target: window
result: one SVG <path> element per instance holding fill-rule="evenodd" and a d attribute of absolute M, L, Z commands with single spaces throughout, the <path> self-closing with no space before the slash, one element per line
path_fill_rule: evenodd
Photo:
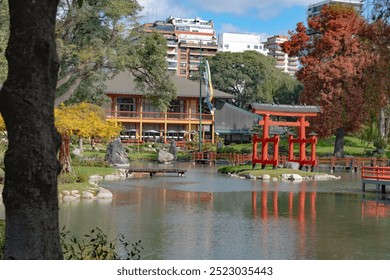
<path fill-rule="evenodd" d="M 180 112 L 184 112 L 184 101 L 182 100 L 175 100 L 171 101 L 168 111 L 169 112 L 175 112 L 179 113 Z"/>
<path fill-rule="evenodd" d="M 134 111 L 134 100 L 131 98 L 122 97 L 118 97 L 117 100 L 117 110 L 124 113 L 120 113 L 118 114 L 122 117 L 129 117 L 131 111 Z"/>
<path fill-rule="evenodd" d="M 224 48 L 229 49 L 229 44 L 225 44 L 224 47 Z"/>
<path fill-rule="evenodd" d="M 247 45 L 247 48 L 250 49 L 250 45 Z"/>
<path fill-rule="evenodd" d="M 260 47 L 258 45 L 254 45 L 254 49 L 258 49 Z"/>

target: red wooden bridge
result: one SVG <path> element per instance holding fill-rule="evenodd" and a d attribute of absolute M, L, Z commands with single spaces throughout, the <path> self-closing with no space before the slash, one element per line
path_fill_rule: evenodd
<path fill-rule="evenodd" d="M 362 178 L 362 191 L 365 191 L 366 184 L 372 184 L 376 185 L 377 191 L 383 193 L 387 192 L 386 191 L 386 186 L 390 184 L 390 167 L 386 167 L 374 166 L 375 167 L 368 166 L 364 166 L 363 165 L 361 174 Z"/>

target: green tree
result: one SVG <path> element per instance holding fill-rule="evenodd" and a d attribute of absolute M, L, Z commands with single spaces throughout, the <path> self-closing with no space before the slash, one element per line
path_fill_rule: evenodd
<path fill-rule="evenodd" d="M 165 56 L 166 52 L 166 43 L 162 35 L 154 34 L 142 34 L 138 28 L 137 15 L 141 8 L 135 0 L 104 0 L 100 1 L 90 0 L 84 1 L 80 9 L 78 0 L 71 0 L 67 1 L 61 0 L 57 15 L 57 27 L 56 32 L 59 56 L 61 62 L 57 86 L 58 90 L 55 106 L 65 102 L 74 96 L 73 101 L 92 101 L 103 102 L 101 97 L 104 81 L 111 78 L 117 73 L 125 69 L 137 72 L 137 82 L 140 88 L 146 89 L 154 104 L 163 106 L 166 102 L 159 102 L 163 100 L 170 100 L 176 93 L 173 85 L 166 70 Z"/>
<path fill-rule="evenodd" d="M 377 149 L 383 149 L 388 145 L 390 132 L 390 50 L 389 46 L 390 38 L 390 0 L 373 0 L 368 2 L 370 24 L 365 26 L 360 34 L 361 38 L 367 42 L 370 47 L 370 50 L 375 56 L 370 67 L 365 70 L 365 80 L 366 98 L 376 106 L 371 106 L 371 117 L 367 126 L 370 127 L 374 124 L 377 125 L 377 129 L 367 131 L 373 131 L 377 135 L 371 135 Z"/>
<path fill-rule="evenodd" d="M 210 59 L 210 68 L 214 88 L 230 93 L 236 96 L 234 104 L 242 108 L 246 108 L 251 102 L 261 102 L 270 103 L 274 102 L 285 103 L 292 103 L 297 101 L 300 92 L 302 88 L 298 82 L 287 74 L 280 71 L 275 68 L 275 62 L 273 58 L 267 57 L 255 51 L 247 51 L 240 53 L 233 53 L 227 52 L 219 53 L 214 57 Z"/>
<path fill-rule="evenodd" d="M 8 4 L 6 0 L 0 0 L 0 84 L 1 84 L 5 81 L 7 73 L 7 62 L 5 56 L 5 52 L 9 34 L 9 21 Z"/>

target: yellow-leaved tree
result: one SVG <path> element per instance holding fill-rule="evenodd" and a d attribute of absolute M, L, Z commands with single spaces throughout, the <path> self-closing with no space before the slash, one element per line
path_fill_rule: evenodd
<path fill-rule="evenodd" d="M 62 144 L 60 150 L 60 162 L 63 167 L 63 172 L 71 172 L 70 157 L 70 136 L 75 135 L 79 137 L 79 144 L 83 138 L 90 138 L 94 137 L 104 139 L 109 139 L 118 135 L 122 129 L 121 125 L 109 120 L 106 120 L 104 110 L 99 106 L 87 103 L 80 103 L 75 105 L 67 106 L 62 105 L 55 109 L 55 125 L 57 129 L 62 136 Z M 82 145 L 78 147 L 82 149 Z"/>
<path fill-rule="evenodd" d="M 6 130 L 4 119 L 2 117 L 0 113 L 0 133 L 3 132 L 7 131 Z"/>

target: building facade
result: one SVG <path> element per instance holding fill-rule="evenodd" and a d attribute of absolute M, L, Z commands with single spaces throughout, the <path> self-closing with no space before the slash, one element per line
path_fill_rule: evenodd
<path fill-rule="evenodd" d="M 363 8 L 363 0 L 327 0 L 312 4 L 311 3 L 308 7 L 307 12 L 307 17 L 308 19 L 312 17 L 317 16 L 325 5 L 329 5 L 340 4 L 353 6 L 358 13 L 362 12 Z"/>
<path fill-rule="evenodd" d="M 127 138 L 130 142 L 141 142 L 154 141 L 166 143 L 173 139 L 177 141 L 189 141 L 194 139 L 195 135 L 199 135 L 199 126 L 202 125 L 202 138 L 206 141 L 214 142 L 215 126 L 215 116 L 218 112 L 213 114 L 209 113 L 204 103 L 205 91 L 202 95 L 202 114 L 199 113 L 199 96 L 200 94 L 199 83 L 180 77 L 173 75 L 171 78 L 177 89 L 177 99 L 172 101 L 167 112 L 163 112 L 153 106 L 149 100 L 144 97 L 144 93 L 138 90 L 134 81 L 134 76 L 127 72 L 123 72 L 106 82 L 106 93 L 110 100 L 109 104 L 105 106 L 107 119 L 113 120 L 123 125 L 124 129 L 123 136 Z M 218 90 L 214 90 L 214 96 L 213 101 L 231 99 L 235 96 Z"/>
<path fill-rule="evenodd" d="M 267 41 L 265 45 L 268 50 L 268 55 L 274 57 L 276 61 L 276 68 L 292 76 L 295 75 L 295 74 L 298 69 L 299 64 L 298 59 L 298 57 L 291 57 L 282 51 L 280 44 L 288 40 L 288 37 L 286 36 L 275 35 L 275 36 L 268 38 L 267 37 Z"/>
<path fill-rule="evenodd" d="M 218 50 L 218 46 L 216 38 L 216 33 L 214 29 L 214 25 L 212 20 L 207 21 L 197 17 L 194 19 L 186 19 L 170 17 L 165 21 L 157 21 L 154 23 L 145 24 L 143 30 L 146 32 L 152 32 L 154 31 L 162 34 L 167 40 L 167 44 L 168 48 L 166 57 L 167 59 L 168 70 L 174 73 L 178 76 L 187 78 L 191 77 L 194 73 L 199 71 L 199 68 L 201 57 L 206 58 L 215 55 Z"/>
<path fill-rule="evenodd" d="M 268 55 L 268 51 L 263 44 L 259 35 L 247 33 L 222 33 L 218 35 L 218 50 L 224 52 L 241 52 L 245 51 L 250 50 L 256 51 L 264 55 Z"/>

